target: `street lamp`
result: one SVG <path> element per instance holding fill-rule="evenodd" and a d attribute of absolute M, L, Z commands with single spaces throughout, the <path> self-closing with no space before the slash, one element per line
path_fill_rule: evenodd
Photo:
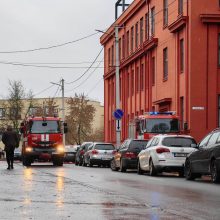
<path fill-rule="evenodd" d="M 119 35 L 118 37 L 119 30 L 119 26 L 117 25 L 115 25 L 115 69 L 115 87 L 116 87 L 115 91 L 116 109 L 120 109 L 120 77 L 119 54 Z M 121 141 L 121 129 L 117 129 L 116 127 L 116 145 L 119 146 Z M 102 32 L 101 33 L 110 35 L 112 35 L 108 33 L 100 30 L 95 30 L 98 32 Z"/>

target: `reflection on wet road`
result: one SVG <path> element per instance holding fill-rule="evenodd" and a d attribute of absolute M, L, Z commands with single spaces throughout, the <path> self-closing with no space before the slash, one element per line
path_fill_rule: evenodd
<path fill-rule="evenodd" d="M 49 165 L 41 164 L 34 165 L 29 168 L 24 167 L 20 164 L 16 164 L 14 170 L 7 171 L 5 162 L 0 161 L 0 182 L 1 186 L 0 207 L 0 219 L 38 219 L 42 220 L 47 219 L 103 219 L 113 220 L 120 219 L 147 219 L 151 220 L 172 219 L 211 219 L 215 220 L 220 219 L 220 185 L 212 184 L 208 178 L 200 180 L 194 182 L 186 181 L 182 178 L 171 176 L 150 177 L 147 175 L 138 175 L 134 172 L 123 173 L 117 172 L 113 172 L 107 168 L 101 168 L 77 167 L 73 164 L 66 164 L 62 167 L 54 167 Z"/>

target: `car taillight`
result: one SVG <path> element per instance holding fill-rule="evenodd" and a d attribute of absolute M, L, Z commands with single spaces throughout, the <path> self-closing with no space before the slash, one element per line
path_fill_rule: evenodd
<path fill-rule="evenodd" d="M 118 151 L 114 150 L 112 152 L 113 155 L 117 153 L 116 152 Z"/>
<path fill-rule="evenodd" d="M 171 152 L 170 151 L 168 148 L 160 147 L 156 149 L 156 151 L 158 154 L 165 153 Z"/>
<path fill-rule="evenodd" d="M 135 153 L 133 152 L 126 152 L 124 156 L 126 157 L 124 158 L 136 158 L 137 157 Z"/>
<path fill-rule="evenodd" d="M 98 151 L 96 150 L 92 150 L 92 154 L 95 155 L 93 154 L 98 154 Z"/>
<path fill-rule="evenodd" d="M 81 150 L 80 153 L 80 155 L 83 155 L 84 154 L 84 150 Z"/>

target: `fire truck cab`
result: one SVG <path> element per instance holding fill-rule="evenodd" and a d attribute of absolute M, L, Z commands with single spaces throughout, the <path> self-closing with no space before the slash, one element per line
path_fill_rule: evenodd
<path fill-rule="evenodd" d="M 67 126 L 64 122 L 64 131 L 62 131 L 62 123 L 60 118 L 56 117 L 36 117 L 32 116 L 34 117 L 29 117 L 24 120 L 21 124 L 20 131 L 22 134 L 22 161 L 24 166 L 30 166 L 35 160 L 44 161 L 51 161 L 54 165 L 59 166 L 63 165 L 64 154 L 63 137 L 63 133 L 67 133 Z"/>
<path fill-rule="evenodd" d="M 179 117 L 175 115 L 175 112 L 148 112 L 148 113 L 138 116 L 135 121 L 136 133 L 136 138 L 141 139 L 149 139 L 154 136 L 158 134 L 180 134 L 180 128 Z"/>

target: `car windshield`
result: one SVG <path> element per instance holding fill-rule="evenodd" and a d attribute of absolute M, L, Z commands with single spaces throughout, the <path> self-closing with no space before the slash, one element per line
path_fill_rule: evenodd
<path fill-rule="evenodd" d="M 38 134 L 51 133 L 59 133 L 61 132 L 60 125 L 59 121 L 45 121 L 41 120 L 43 121 L 32 121 L 30 124 L 30 133 Z"/>
<path fill-rule="evenodd" d="M 94 149 L 101 150 L 114 150 L 115 149 L 113 145 L 109 144 L 96 144 L 94 148 Z"/>
<path fill-rule="evenodd" d="M 166 137 L 168 138 L 164 138 L 162 142 L 162 143 L 164 146 L 175 147 L 191 147 L 191 144 L 196 144 L 196 141 L 195 140 L 191 138 L 181 137 Z"/>
<path fill-rule="evenodd" d="M 129 149 L 137 149 L 141 150 L 145 148 L 148 142 L 147 140 L 135 140 L 131 141 L 131 142 L 129 146 Z"/>
<path fill-rule="evenodd" d="M 179 132 L 179 123 L 178 119 L 158 119 L 154 118 L 156 119 L 147 119 L 146 122 L 146 128 L 144 130 L 145 132 L 152 133 L 174 133 Z"/>

